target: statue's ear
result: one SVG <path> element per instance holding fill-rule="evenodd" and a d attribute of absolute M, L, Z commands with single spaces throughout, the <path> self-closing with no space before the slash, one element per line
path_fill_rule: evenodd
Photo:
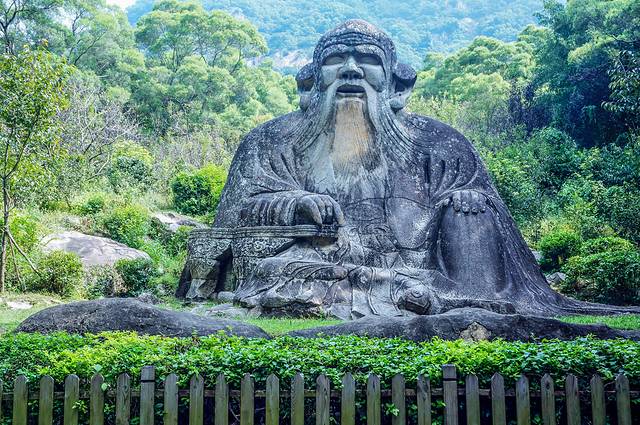
<path fill-rule="evenodd" d="M 308 63 L 302 67 L 296 75 L 295 79 L 296 79 L 298 93 L 300 97 L 300 107 L 303 111 L 307 109 L 309 105 L 311 97 L 311 92 L 315 82 L 314 74 L 314 70 L 313 63 Z"/>
<path fill-rule="evenodd" d="M 415 70 L 409 65 L 402 63 L 397 63 L 393 73 L 393 89 L 390 95 L 390 105 L 393 110 L 397 112 L 405 107 L 414 86 L 417 76 Z"/>

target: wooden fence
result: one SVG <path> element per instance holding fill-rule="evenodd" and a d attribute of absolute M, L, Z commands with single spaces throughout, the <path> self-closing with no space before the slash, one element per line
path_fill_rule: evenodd
<path fill-rule="evenodd" d="M 257 400 L 263 407 L 259 421 L 265 425 L 304 424 L 329 425 L 332 411 L 341 425 L 379 425 L 388 421 L 392 425 L 406 425 L 409 418 L 408 403 L 417 406 L 412 410 L 410 424 L 431 425 L 432 421 L 448 425 L 489 423 L 493 425 L 503 425 L 514 422 L 518 425 L 531 424 L 535 414 L 546 425 L 562 424 L 573 425 L 586 424 L 601 425 L 610 424 L 629 425 L 640 422 L 640 418 L 632 416 L 631 399 L 640 397 L 640 391 L 630 391 L 628 378 L 619 374 L 613 383 L 606 386 L 598 375 L 591 377 L 589 389 L 580 390 L 577 377 L 571 374 L 566 377 L 564 391 L 555 390 L 553 380 L 548 374 L 541 378 L 539 391 L 530 391 L 529 379 L 522 375 L 513 388 L 506 389 L 503 377 L 497 373 L 492 377 L 490 388 L 480 390 L 478 378 L 474 375 L 465 376 L 464 385 L 459 385 L 455 365 L 443 365 L 442 387 L 432 388 L 428 378 L 420 375 L 414 385 L 408 385 L 402 375 L 393 376 L 390 390 L 381 390 L 381 380 L 375 375 L 369 375 L 365 388 L 358 389 L 351 374 L 344 375 L 340 391 L 331 390 L 329 379 L 324 374 L 317 378 L 314 390 L 305 389 L 302 375 L 296 375 L 291 382 L 290 391 L 280 391 L 280 380 L 274 375 L 267 377 L 265 390 L 256 390 L 251 375 L 244 375 L 239 389 L 231 390 L 223 375 L 218 376 L 214 389 L 205 389 L 203 376 L 192 376 L 188 389 L 179 389 L 176 374 L 167 375 L 161 388 L 156 388 L 155 368 L 149 365 L 142 370 L 139 389 L 133 390 L 128 374 L 119 375 L 115 391 L 106 389 L 103 377 L 98 373 L 92 378 L 88 391 L 80 391 L 80 379 L 75 375 L 66 376 L 63 391 L 55 391 L 53 378 L 46 376 L 40 380 L 38 391 L 29 395 L 26 378 L 20 375 L 15 379 L 12 392 L 3 392 L 0 380 L 0 393 L 7 411 L 0 413 L 12 418 L 13 425 L 35 424 L 46 425 L 57 423 L 72 425 L 82 422 L 97 425 L 105 424 L 105 399 L 116 407 L 110 414 L 117 425 L 129 424 L 134 415 L 140 425 L 187 423 L 191 425 L 202 425 L 205 421 L 219 425 L 229 425 L 230 402 L 235 402 L 232 423 L 242 425 L 254 425 Z M 383 400 L 390 400 L 393 411 L 391 415 L 383 414 Z M 78 405 L 81 400 L 88 401 L 87 413 L 79 413 Z M 357 408 L 357 396 L 366 400 L 366 407 Z M 281 405 L 287 401 L 287 419 L 283 418 Z M 489 406 L 489 414 L 481 414 L 481 403 Z M 316 407 L 308 407 L 314 397 Z M 187 399 L 183 405 L 179 407 L 179 399 Z M 435 409 L 437 399 L 444 403 Z M 442 421 L 436 420 L 436 414 L 441 415 Z M 161 420 L 157 412 L 162 409 Z"/>

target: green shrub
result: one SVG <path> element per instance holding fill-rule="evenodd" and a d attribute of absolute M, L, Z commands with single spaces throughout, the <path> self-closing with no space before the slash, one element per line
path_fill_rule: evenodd
<path fill-rule="evenodd" d="M 389 389 L 392 377 L 397 373 L 403 373 L 408 383 L 414 383 L 419 373 L 429 377 L 434 386 L 441 385 L 441 364 L 451 363 L 456 365 L 461 379 L 467 374 L 476 373 L 483 388 L 487 388 L 494 372 L 501 373 L 510 388 L 523 372 L 529 376 L 533 391 L 538 387 L 542 374 L 549 373 L 561 389 L 566 375 L 572 373 L 584 380 L 579 383 L 588 387 L 588 380 L 595 372 L 610 382 L 621 370 L 626 373 L 633 388 L 640 384 L 640 346 L 639 342 L 622 339 L 610 341 L 582 338 L 571 341 L 550 341 L 539 343 L 496 341 L 471 343 L 463 341 L 444 341 L 439 339 L 423 342 L 415 342 L 407 340 L 345 336 L 312 339 L 281 337 L 269 340 L 219 336 L 180 338 L 153 336 L 140 336 L 130 333 L 106 333 L 82 336 L 57 333 L 49 335 L 29 334 L 6 334 L 0 337 L 1 380 L 12 383 L 17 374 L 23 373 L 34 388 L 42 375 L 49 374 L 58 382 L 63 382 L 67 374 L 76 373 L 83 382 L 89 382 L 98 365 L 106 383 L 113 388 L 118 374 L 125 372 L 132 376 L 132 385 L 138 385 L 141 367 L 154 364 L 158 380 L 170 373 L 177 373 L 180 387 L 187 388 L 191 374 L 199 373 L 205 378 L 207 387 L 212 387 L 219 373 L 224 373 L 229 383 L 236 388 L 245 373 L 252 373 L 259 388 L 264 388 L 266 377 L 272 373 L 278 375 L 283 388 L 287 388 L 294 374 L 301 372 L 309 389 L 315 387 L 315 377 L 324 372 L 338 389 L 344 372 L 351 372 L 359 386 L 364 384 L 369 373 L 378 374 L 384 389 Z"/>
<path fill-rule="evenodd" d="M 19 213 L 14 215 L 10 221 L 10 230 L 13 237 L 16 242 L 25 252 L 29 252 L 38 245 L 39 237 L 39 232 L 40 228 L 38 219 L 32 215 L 25 213 Z M 0 227 L 2 224 L 2 220 L 0 220 Z"/>
<path fill-rule="evenodd" d="M 619 186 L 612 186 L 603 191 L 597 198 L 597 207 L 600 215 L 605 218 L 610 225 L 622 236 L 632 240 L 637 243 L 640 243 L 640 201 L 640 189 L 634 185 L 630 184 L 626 184 Z"/>
<path fill-rule="evenodd" d="M 193 228 L 189 226 L 179 226 L 176 232 L 172 234 L 170 238 L 167 243 L 167 249 L 171 254 L 176 255 L 186 252 L 187 248 L 187 242 L 190 234 Z"/>
<path fill-rule="evenodd" d="M 117 207 L 109 213 L 104 216 L 102 220 L 102 225 L 107 235 L 113 239 L 134 248 L 138 248 L 142 245 L 144 236 L 147 234 L 149 227 L 149 219 L 147 210 L 140 206 L 128 205 L 130 206 Z"/>
<path fill-rule="evenodd" d="M 65 297 L 74 296 L 83 294 L 84 280 L 84 273 L 83 266 L 77 254 L 57 250 L 44 255 L 38 262 L 37 266 L 38 272 L 30 282 L 30 289 L 37 291 L 46 292 L 59 295 Z"/>
<path fill-rule="evenodd" d="M 562 292 L 576 298 L 589 301 L 620 305 L 640 304 L 640 254 L 636 249 L 628 250 L 606 251 L 584 256 L 571 257 L 563 268 L 567 275 L 567 279 L 559 285 L 558 289 Z"/>
<path fill-rule="evenodd" d="M 635 248 L 632 242 L 622 238 L 614 236 L 610 236 L 608 237 L 603 237 L 586 240 L 582 244 L 579 251 L 579 255 L 584 257 L 590 255 L 604 252 L 625 251 L 633 251 Z"/>
<path fill-rule="evenodd" d="M 144 258 L 139 258 L 135 259 L 122 259 L 116 262 L 115 267 L 116 270 L 122 279 L 125 290 L 128 295 L 137 295 L 149 289 L 149 284 L 154 277 L 156 276 L 157 272 L 152 261 Z"/>
<path fill-rule="evenodd" d="M 86 294 L 88 298 L 112 297 L 123 293 L 126 291 L 124 283 L 122 278 L 115 268 L 110 266 L 93 266 L 86 272 Z"/>
<path fill-rule="evenodd" d="M 141 192 L 146 192 L 149 188 L 152 181 L 152 174 L 153 158 L 147 149 L 132 141 L 125 141 L 115 145 L 111 163 L 107 175 L 110 183 L 114 190 L 118 193 L 129 190 L 137 190 Z"/>
<path fill-rule="evenodd" d="M 104 194 L 93 194 L 82 204 L 78 208 L 78 212 L 82 215 L 88 216 L 97 214 L 103 212 L 107 203 L 106 198 Z"/>
<path fill-rule="evenodd" d="M 213 215 L 219 202 L 221 193 L 227 178 L 227 171 L 224 167 L 213 165 L 209 165 L 192 172 L 184 171 L 176 175 L 171 183 L 171 188 L 173 196 L 174 204 L 177 210 L 185 214 L 196 215 Z"/>
<path fill-rule="evenodd" d="M 542 255 L 541 266 L 546 270 L 556 270 L 560 267 L 572 256 L 576 254 L 581 244 L 581 240 L 580 236 L 571 230 L 560 229 L 551 232 L 541 238 L 538 247 Z"/>

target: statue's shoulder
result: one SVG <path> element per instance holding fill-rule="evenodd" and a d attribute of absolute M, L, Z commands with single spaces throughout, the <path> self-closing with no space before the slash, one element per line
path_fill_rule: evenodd
<path fill-rule="evenodd" d="M 468 147 L 472 148 L 471 143 L 457 130 L 451 126 L 433 118 L 412 113 L 407 112 L 402 114 L 402 121 L 405 127 L 416 140 L 431 142 L 438 142 L 447 141 L 453 144 L 458 148 Z"/>
<path fill-rule="evenodd" d="M 267 142 L 271 146 L 275 143 L 280 142 L 284 139 L 282 136 L 291 132 L 291 130 L 297 128 L 302 122 L 304 115 L 301 111 L 298 110 L 278 117 L 268 121 L 256 127 L 247 134 L 244 139 L 244 143 L 259 144 L 262 142 Z"/>

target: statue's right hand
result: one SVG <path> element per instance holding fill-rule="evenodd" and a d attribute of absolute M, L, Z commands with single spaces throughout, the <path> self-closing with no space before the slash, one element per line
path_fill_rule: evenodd
<path fill-rule="evenodd" d="M 341 226 L 345 224 L 344 215 L 339 204 L 330 196 L 317 194 L 302 195 L 297 201 L 296 206 L 296 216 L 297 222 L 315 224 L 319 225 L 336 223 Z"/>

